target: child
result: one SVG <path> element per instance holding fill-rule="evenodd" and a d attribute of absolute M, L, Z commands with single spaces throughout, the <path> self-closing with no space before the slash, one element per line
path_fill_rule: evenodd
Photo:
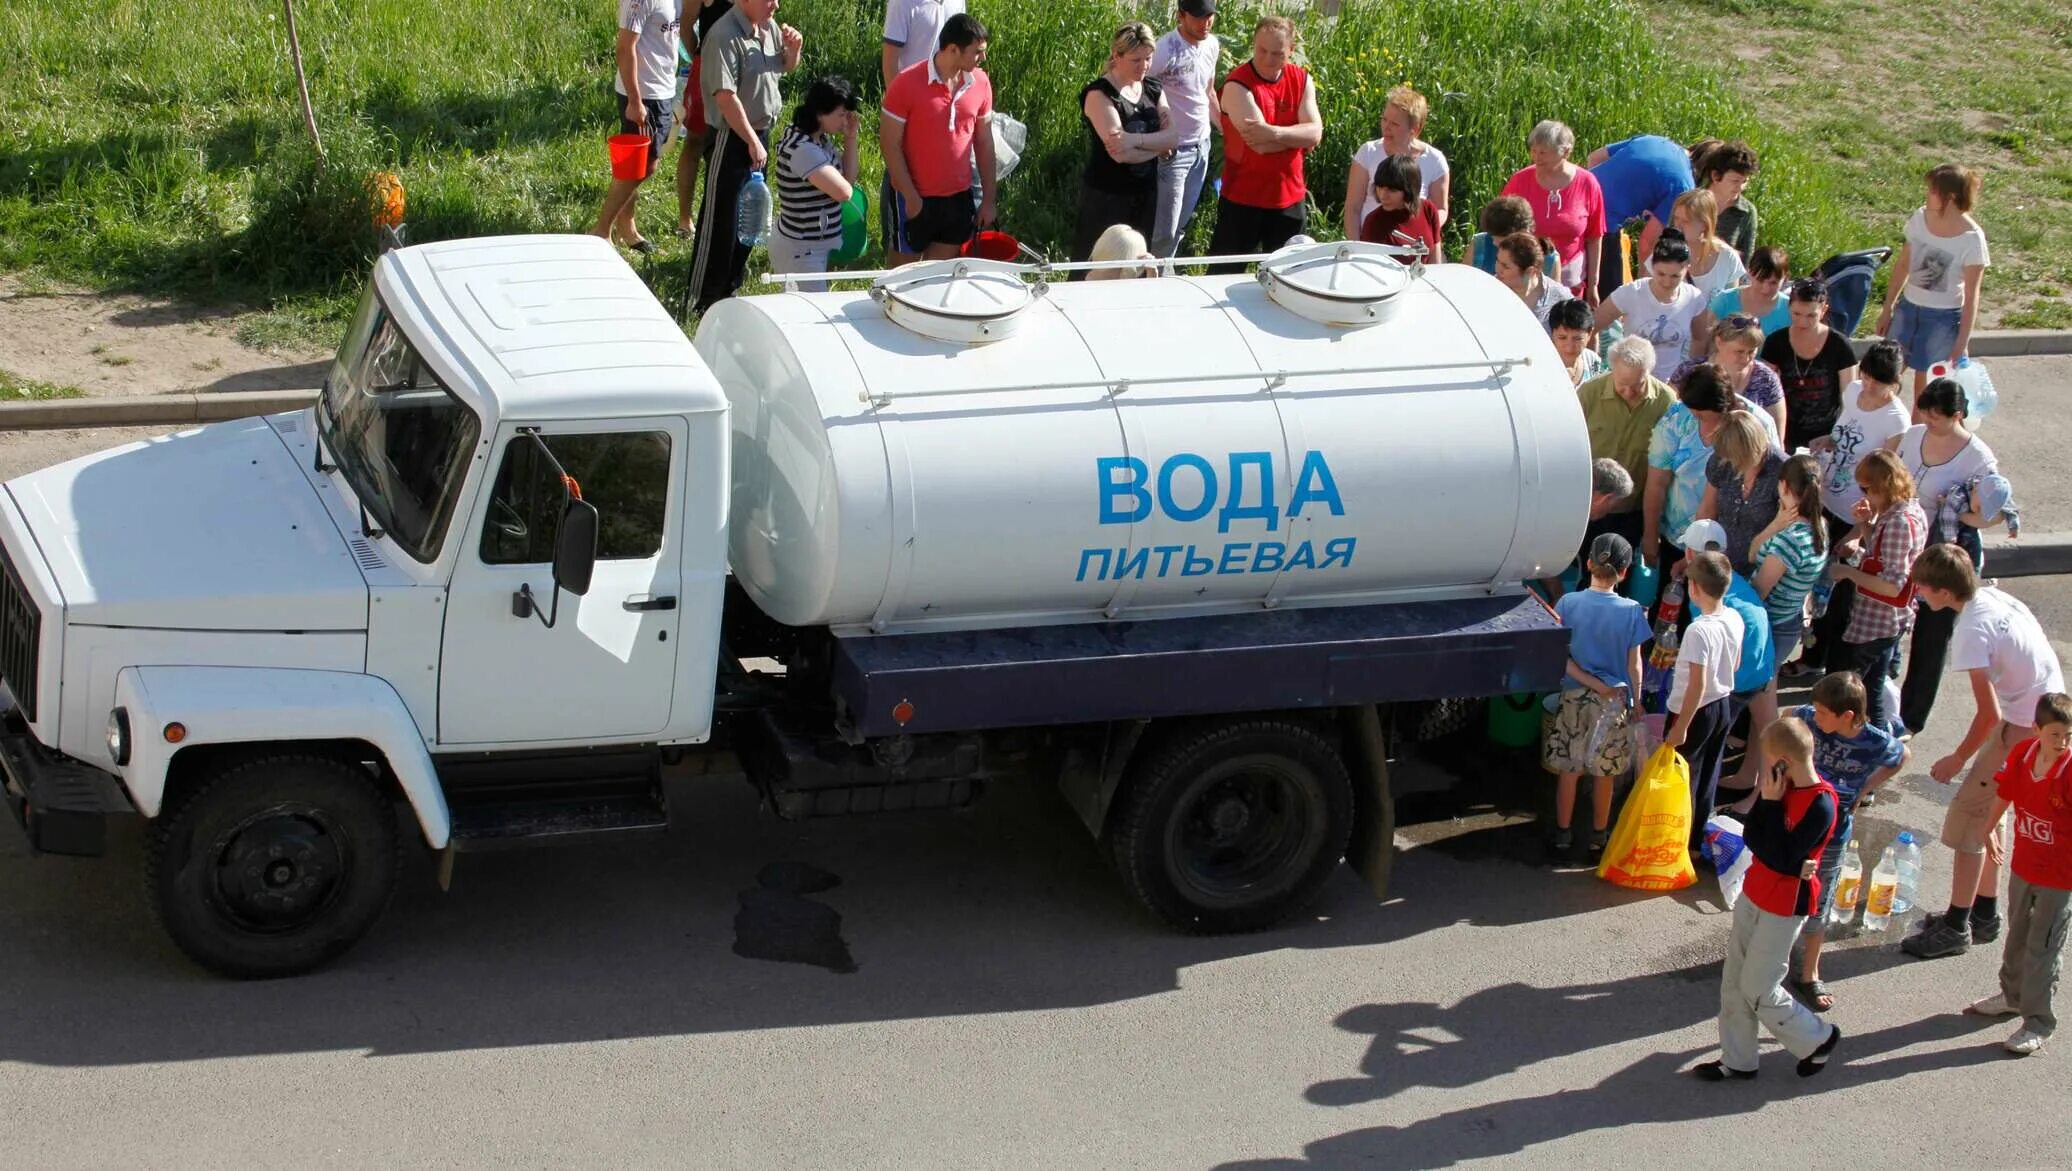
<path fill-rule="evenodd" d="M 1423 245 L 1426 250 L 1423 263 L 1436 264 L 1444 262 L 1440 219 L 1434 204 L 1421 197 L 1422 179 L 1417 161 L 1406 156 L 1391 156 L 1381 161 L 1375 168 L 1372 194 L 1378 206 L 1362 222 L 1360 237 L 1365 242 L 1399 246 Z"/>
<path fill-rule="evenodd" d="M 1722 975 L 1720 1018 L 1721 1059 L 1696 1066 L 1693 1073 L 1706 1080 L 1753 1079 L 1758 1071 L 1758 1024 L 1765 1025 L 1787 1050 L 1800 1058 L 1796 1070 L 1803 1078 L 1821 1073 L 1842 1038 L 1840 1027 L 1824 1022 L 1783 990 L 1793 944 L 1822 894 L 1816 865 L 1836 825 L 1836 792 L 1815 771 L 1813 735 L 1801 720 L 1785 716 L 1764 728 L 1759 739 L 1765 764 L 1754 807 L 1746 824 L 1745 841 L 1753 856 L 1738 903 Z"/>
<path fill-rule="evenodd" d="M 1849 622 L 1842 635 L 1845 661 L 1864 681 L 1867 690 L 1870 722 L 1898 734 L 1899 712 L 1887 710 L 1885 681 L 1894 675 L 1900 638 L 1912 622 L 1914 595 L 1909 573 L 1926 544 L 1928 524 L 1926 514 L 1917 498 L 1914 479 L 1898 456 L 1882 449 L 1865 456 L 1856 467 L 1855 476 L 1864 497 L 1851 509 L 1857 525 L 1836 548 L 1840 562 L 1830 568 L 1834 580 L 1854 586 Z M 1847 563 L 1860 551 L 1860 561 L 1854 566 Z"/>
<path fill-rule="evenodd" d="M 1592 776 L 1592 827 L 1588 854 L 1593 863 L 1602 853 L 1607 841 L 1613 779 L 1627 770 L 1634 754 L 1630 725 L 1640 697 L 1641 647 L 1651 637 L 1643 606 L 1615 592 L 1633 563 L 1631 543 L 1615 532 L 1597 535 L 1588 552 L 1589 589 L 1561 596 L 1555 608 L 1559 619 L 1572 632 L 1568 672 L 1560 704 L 1544 743 L 1543 764 L 1558 775 L 1553 850 L 1564 855 L 1573 849 L 1572 815 L 1579 779 L 1586 772 Z M 1616 727 L 1593 752 L 1590 741 L 1607 708 L 1617 708 Z"/>
<path fill-rule="evenodd" d="M 1900 948 L 1919 959 L 1961 955 L 1973 940 L 1983 943 L 1997 938 L 2002 925 L 1996 899 L 2006 844 L 1993 776 L 2014 746 L 2037 735 L 2021 718 L 2033 715 L 2041 695 L 2066 691 L 2060 664 L 2048 637 L 2026 605 L 1997 589 L 1981 586 L 1967 554 L 1953 544 L 1937 544 L 1923 553 L 1914 568 L 1913 582 L 1923 603 L 1932 609 L 1959 611 L 1948 654 L 1949 671 L 1969 673 L 1977 710 L 1963 740 L 1952 753 L 1931 765 L 1931 777 L 1947 785 L 1970 768 L 1947 811 L 1940 841 L 1955 851 L 1950 909 L 1946 915 L 1930 915 Z"/>
<path fill-rule="evenodd" d="M 1859 378 L 1844 391 L 1842 410 L 1828 436 L 1813 440 L 1809 447 L 1822 462 L 1824 515 L 1820 517 L 1831 543 L 1840 541 L 1853 526 L 1854 508 L 1864 495 L 1854 473 L 1862 459 L 1904 433 L 1910 425 L 1908 410 L 1897 395 L 1904 358 L 1898 344 L 1884 338 L 1870 345 L 1859 363 Z M 1814 652 L 1804 657 L 1798 675 L 1818 675 L 1823 664 L 1837 670 L 1849 669 L 1840 641 L 1848 625 L 1854 588 L 1836 589 L 1833 580 L 1824 578 L 1815 587 Z"/>
<path fill-rule="evenodd" d="M 1971 215 L 1980 187 L 1979 177 L 1963 165 L 1943 164 L 1927 173 L 1925 204 L 1905 223 L 1905 242 L 1894 264 L 1895 279 L 1889 284 L 1884 306 L 1874 333 L 1897 340 L 1905 352 L 1917 397 L 1927 382 L 1927 370 L 1936 363 L 1954 363 L 1965 354 L 1980 299 L 1979 289 L 1990 255 L 1983 229 Z"/>
<path fill-rule="evenodd" d="M 1682 636 L 1667 706 L 1669 714 L 1664 743 L 1682 751 L 1689 764 L 1693 789 L 1692 850 L 1700 848 L 1705 817 L 1712 811 L 1728 728 L 1732 721 L 1733 678 L 1739 666 L 1744 632 L 1741 618 L 1722 603 L 1733 573 L 1725 557 L 1717 552 L 1691 553 L 1686 575 L 1689 601 L 1699 613 Z"/>
<path fill-rule="evenodd" d="M 1988 1016 L 2022 1015 L 2023 1021 L 2003 1046 L 2011 1053 L 2025 1057 L 2039 1051 L 2055 1029 L 2053 1002 L 2068 930 L 2072 930 L 2072 766 L 2072 696 L 2054 692 L 2041 696 L 2034 711 L 2038 736 L 2018 744 L 1995 779 L 1999 801 L 2015 809 L 2015 836 L 2008 905 L 2009 930 L 1999 976 L 2001 992 L 1970 1005 L 1966 1012 Z"/>
<path fill-rule="evenodd" d="M 1854 808 L 1893 778 L 1910 760 L 1909 746 L 1867 722 L 1867 700 L 1864 682 L 1852 672 L 1825 675 L 1812 690 L 1812 704 L 1799 706 L 1787 714 L 1813 727 L 1816 770 L 1837 790 L 1837 823 L 1819 862 L 1819 898 L 1804 929 L 1800 976 L 1793 982 L 1802 999 L 1816 1012 L 1828 1012 L 1835 1000 L 1820 978 L 1820 957 L 1825 939 L 1825 925 L 1842 856 L 1853 833 Z"/>
<path fill-rule="evenodd" d="M 1535 227 L 1532 207 L 1523 197 L 1503 194 L 1485 205 L 1479 217 L 1479 230 L 1471 240 L 1471 264 L 1494 276 L 1495 270 L 1496 241 L 1517 232 L 1533 232 Z M 1558 276 L 1558 261 L 1555 269 L 1550 275 Z"/>
<path fill-rule="evenodd" d="M 1579 299 L 1571 298 L 1554 304 L 1548 312 L 1548 326 L 1553 343 L 1575 387 L 1604 372 L 1604 362 L 1589 344 L 1593 331 L 1592 312 L 1587 303 Z"/>

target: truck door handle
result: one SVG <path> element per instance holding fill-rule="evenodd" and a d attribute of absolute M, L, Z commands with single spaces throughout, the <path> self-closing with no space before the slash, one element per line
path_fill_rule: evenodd
<path fill-rule="evenodd" d="M 634 595 L 627 598 L 623 604 L 625 610 L 632 611 L 673 611 L 677 605 L 677 598 L 673 596 Z"/>

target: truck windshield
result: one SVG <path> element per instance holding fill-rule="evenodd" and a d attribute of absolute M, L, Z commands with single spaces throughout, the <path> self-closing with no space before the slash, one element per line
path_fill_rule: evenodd
<path fill-rule="evenodd" d="M 431 561 L 438 553 L 480 431 L 475 413 L 448 391 L 423 361 L 370 285 L 327 380 L 317 411 L 322 437 L 367 514 L 404 550 L 421 562 Z"/>

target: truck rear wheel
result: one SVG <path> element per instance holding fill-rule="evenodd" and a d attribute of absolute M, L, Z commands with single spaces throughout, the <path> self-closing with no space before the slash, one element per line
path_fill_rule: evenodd
<path fill-rule="evenodd" d="M 1111 825 L 1110 842 L 1116 864 L 1133 895 L 1163 919 L 1187 931 L 1208 934 L 1259 930 L 1277 923 L 1312 899 L 1343 857 L 1351 827 L 1354 805 L 1350 778 L 1340 754 L 1328 739 L 1300 723 L 1272 720 L 1251 720 L 1185 731 L 1152 749 L 1131 774 Z"/>
<path fill-rule="evenodd" d="M 222 975 L 241 978 L 279 977 L 312 970 L 348 950 L 383 912 L 393 891 L 398 867 L 398 843 L 390 797 L 357 765 L 322 756 L 282 755 L 238 762 L 204 779 L 160 819 L 151 835 L 145 877 L 148 900 L 173 941 L 195 962 Z"/>

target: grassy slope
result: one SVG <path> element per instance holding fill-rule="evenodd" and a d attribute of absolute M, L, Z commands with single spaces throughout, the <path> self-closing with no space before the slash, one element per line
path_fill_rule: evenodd
<path fill-rule="evenodd" d="M 1812 142 L 1825 144 L 1843 211 L 1858 224 L 1861 244 L 1898 243 L 1903 220 L 1922 200 L 1921 176 L 1934 164 L 1955 160 L 1981 171 L 1986 179 L 1978 217 L 1995 252 L 1984 286 L 1983 321 L 2007 327 L 2072 328 L 2072 86 L 2072 8 L 2053 0 L 1654 0 L 1651 14 L 1661 32 L 1686 46 L 1716 45 L 1735 85 L 1764 117 Z"/>
<path fill-rule="evenodd" d="M 63 0 L 19 0 L 0 8 L 0 57 L 29 66 L 0 73 L 0 268 L 277 308 L 257 330 L 292 335 L 333 331 L 366 264 L 364 176 L 392 166 L 407 182 L 413 238 L 584 228 L 602 192 L 611 22 L 603 0 L 341 0 L 304 9 L 302 38 L 332 165 L 321 177 L 309 168 L 277 11 L 249 0 L 83 8 Z M 1554 114 L 1573 124 L 1585 148 L 1636 131 L 1752 138 L 1766 153 L 1757 191 L 1769 226 L 1800 254 L 1823 253 L 1861 234 L 1843 215 L 1824 152 L 1754 119 L 1726 85 L 1649 34 L 1644 10 L 1614 0 L 1355 0 L 1338 20 L 1310 19 L 1307 57 L 1319 81 L 1329 133 L 1310 170 L 1328 224 L 1351 149 L 1373 132 L 1387 86 L 1409 79 L 1437 99 L 1430 135 L 1456 163 L 1457 227 L 1471 230 L 1473 212 L 1524 159 L 1523 135 L 1537 118 Z M 1067 237 L 1085 142 L 1075 103 L 1079 84 L 1098 70 L 1118 8 L 1111 0 L 1054 0 L 982 9 L 994 28 L 992 72 L 1002 107 L 1030 124 L 1028 157 L 1005 191 L 1004 224 L 1025 239 L 1053 249 Z M 875 86 L 879 0 L 791 0 L 782 16 L 807 34 L 807 75 L 837 71 Z M 641 268 L 666 298 L 686 265 L 674 244 Z M 673 199 L 659 189 L 645 196 L 647 231 L 660 237 Z M 1254 13 L 1226 3 L 1223 29 L 1241 41 Z M 1166 19 L 1163 0 L 1142 10 L 1156 24 Z M 876 161 L 866 149 L 866 182 L 875 190 Z"/>

